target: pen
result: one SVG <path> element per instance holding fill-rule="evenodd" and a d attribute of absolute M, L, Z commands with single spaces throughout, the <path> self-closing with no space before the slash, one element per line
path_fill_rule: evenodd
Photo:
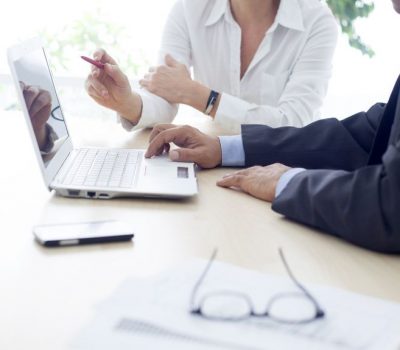
<path fill-rule="evenodd" d="M 99 61 L 97 61 L 88 57 L 84 56 L 81 56 L 82 59 L 92 64 L 100 69 L 104 69 L 105 64 Z"/>

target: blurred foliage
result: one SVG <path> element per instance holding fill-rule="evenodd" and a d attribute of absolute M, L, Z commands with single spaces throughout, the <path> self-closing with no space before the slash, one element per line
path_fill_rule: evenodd
<path fill-rule="evenodd" d="M 348 36 L 348 41 L 351 47 L 353 47 L 361 51 L 361 53 L 370 57 L 374 56 L 374 51 L 362 41 L 361 37 L 356 32 L 354 26 L 354 21 L 359 18 L 366 18 L 374 9 L 374 4 L 372 0 L 325 0 L 338 20 L 341 28 L 342 32 Z"/>
<path fill-rule="evenodd" d="M 99 8 L 91 13 L 86 13 L 80 18 L 63 27 L 60 31 L 52 32 L 43 29 L 39 34 L 44 42 L 47 52 L 52 59 L 51 62 L 55 71 L 60 70 L 69 71 L 70 64 L 72 58 L 76 59 L 80 55 L 86 55 L 91 57 L 94 51 L 100 47 L 106 49 L 117 62 L 127 75 L 137 75 L 139 68 L 149 64 L 148 60 L 141 51 L 137 52 L 126 52 L 126 44 L 130 42 L 130 37 L 125 27 L 109 21 Z"/>

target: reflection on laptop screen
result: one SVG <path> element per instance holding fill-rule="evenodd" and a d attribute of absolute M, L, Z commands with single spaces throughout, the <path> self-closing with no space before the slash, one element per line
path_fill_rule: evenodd
<path fill-rule="evenodd" d="M 22 91 L 27 110 L 29 114 L 30 120 L 42 158 L 45 166 L 47 166 L 63 143 L 68 138 L 68 133 L 53 82 L 44 51 L 39 49 L 19 58 L 15 63 L 15 68 L 20 87 Z"/>

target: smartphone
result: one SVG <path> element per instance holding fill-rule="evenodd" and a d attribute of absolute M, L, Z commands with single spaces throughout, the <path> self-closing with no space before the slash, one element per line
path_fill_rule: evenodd
<path fill-rule="evenodd" d="M 33 233 L 37 242 L 44 246 L 49 247 L 66 246 L 83 244 L 125 241 L 131 240 L 134 236 L 134 234 L 131 226 L 124 222 L 111 220 L 113 221 L 98 221 L 79 223 L 71 223 L 44 225 L 41 225 L 33 227 Z"/>

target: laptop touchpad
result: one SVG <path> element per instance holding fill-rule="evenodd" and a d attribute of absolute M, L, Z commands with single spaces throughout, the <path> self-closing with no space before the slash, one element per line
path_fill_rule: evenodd
<path fill-rule="evenodd" d="M 167 166 L 169 167 L 163 166 L 151 165 L 147 164 L 145 167 L 145 171 L 144 175 L 147 177 L 170 178 L 188 178 L 189 176 L 189 171 L 188 167 L 184 166 Z"/>

